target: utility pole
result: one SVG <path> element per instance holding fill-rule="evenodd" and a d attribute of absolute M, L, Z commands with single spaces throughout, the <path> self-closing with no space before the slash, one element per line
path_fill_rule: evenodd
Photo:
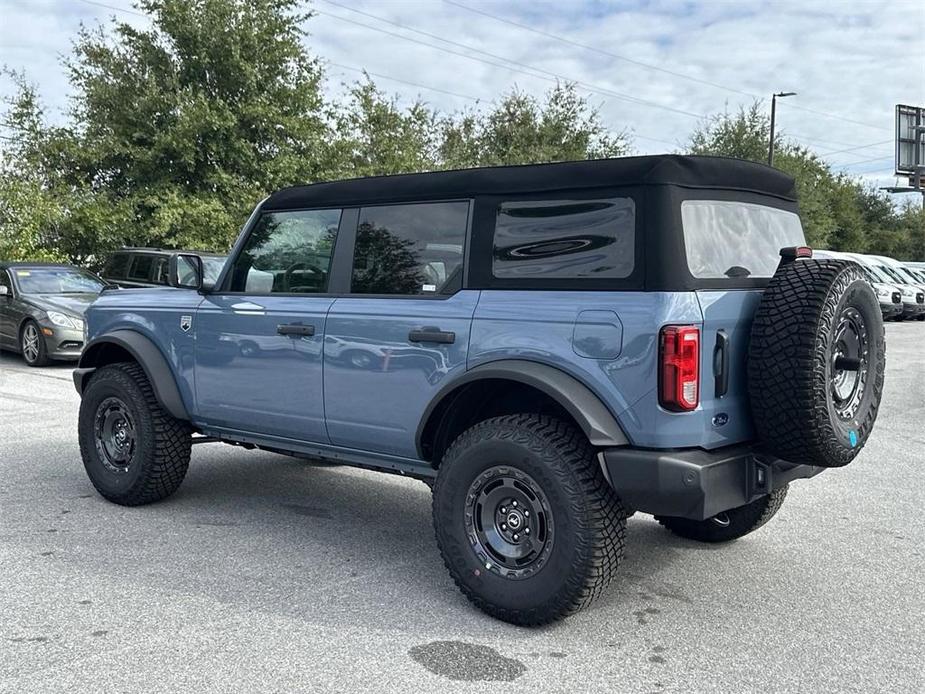
<path fill-rule="evenodd" d="M 770 125 L 770 138 L 768 152 L 768 165 L 773 167 L 773 161 L 775 142 L 775 130 L 776 108 L 776 99 L 797 95 L 795 92 L 780 92 L 772 94 L 772 101 Z"/>

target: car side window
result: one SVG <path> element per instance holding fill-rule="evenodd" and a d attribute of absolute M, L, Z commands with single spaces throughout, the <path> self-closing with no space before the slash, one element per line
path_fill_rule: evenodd
<path fill-rule="evenodd" d="M 127 273 L 129 262 L 131 256 L 125 253 L 115 253 L 110 259 L 103 272 L 104 277 L 112 279 L 125 279 Z"/>
<path fill-rule="evenodd" d="M 407 295 L 429 295 L 444 292 L 458 282 L 462 268 L 465 238 L 468 224 L 469 202 L 452 202 L 404 204 L 361 208 L 359 217 L 350 292 L 361 294 Z"/>
<path fill-rule="evenodd" d="M 629 278 L 633 271 L 635 252 L 635 208 L 632 198 L 611 199 L 514 201 L 501 203 L 497 209 L 493 245 L 493 274 L 495 278 L 515 279 L 538 278 Z"/>
<path fill-rule="evenodd" d="M 127 279 L 142 282 L 149 282 L 151 277 L 151 273 L 155 258 L 150 255 L 139 255 L 135 257 L 128 274 Z"/>
<path fill-rule="evenodd" d="M 250 234 L 230 273 L 229 291 L 259 294 L 282 293 L 322 293 L 327 292 L 333 251 L 341 215 L 341 209 L 325 209 L 287 212 L 267 212 L 260 217 Z"/>

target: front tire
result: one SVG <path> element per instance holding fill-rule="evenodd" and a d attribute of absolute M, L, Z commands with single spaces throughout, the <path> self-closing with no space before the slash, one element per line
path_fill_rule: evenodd
<path fill-rule="evenodd" d="M 473 426 L 455 440 L 443 458 L 433 492 L 433 516 L 437 542 L 450 575 L 469 600 L 491 616 L 514 624 L 534 626 L 550 622 L 583 608 L 595 599 L 613 578 L 624 555 L 625 509 L 603 475 L 588 440 L 574 426 L 547 416 L 520 414 L 491 418 Z"/>
<path fill-rule="evenodd" d="M 700 542 L 719 543 L 735 540 L 756 530 L 769 521 L 778 511 L 787 495 L 788 487 L 785 486 L 748 504 L 735 508 L 702 521 L 698 521 L 675 517 L 656 516 L 656 520 L 675 535 Z"/>
<path fill-rule="evenodd" d="M 27 365 L 34 367 L 39 367 L 48 365 L 50 361 L 47 354 L 47 346 L 39 325 L 33 320 L 28 320 L 22 329 L 20 346 L 23 357 Z"/>
<path fill-rule="evenodd" d="M 156 502 L 169 496 L 180 486 L 188 469 L 191 451 L 191 429 L 189 423 L 174 418 L 161 407 L 142 368 L 132 361 L 103 366 L 91 378 L 83 393 L 79 414 L 78 431 L 81 454 L 86 471 L 93 485 L 104 498 L 121 505 L 133 506 Z"/>

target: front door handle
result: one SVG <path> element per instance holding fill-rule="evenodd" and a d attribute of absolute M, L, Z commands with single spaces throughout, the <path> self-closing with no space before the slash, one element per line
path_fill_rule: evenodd
<path fill-rule="evenodd" d="M 437 329 L 418 329 L 410 331 L 408 338 L 410 342 L 421 343 L 427 342 L 431 343 L 448 344 L 454 344 L 456 336 L 454 332 L 444 331 Z"/>
<path fill-rule="evenodd" d="M 289 324 L 281 324 L 277 326 L 277 333 L 281 335 L 292 336 L 314 336 L 315 332 L 315 325 Z"/>

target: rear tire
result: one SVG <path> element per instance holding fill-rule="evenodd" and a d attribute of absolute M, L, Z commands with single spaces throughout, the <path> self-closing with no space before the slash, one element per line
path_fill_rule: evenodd
<path fill-rule="evenodd" d="M 81 454 L 86 471 L 93 485 L 104 498 L 121 505 L 133 506 L 156 502 L 169 496 L 181 485 L 189 465 L 192 441 L 190 424 L 170 416 L 160 405 L 142 368 L 133 361 L 104 366 L 94 373 L 83 392 L 79 415 L 78 431 Z"/>
<path fill-rule="evenodd" d="M 735 540 L 756 530 L 769 521 L 778 511 L 787 495 L 788 487 L 784 486 L 774 492 L 741 507 L 735 508 L 702 521 L 697 521 L 676 517 L 656 516 L 656 520 L 675 535 L 700 542 L 719 543 Z"/>
<path fill-rule="evenodd" d="M 474 425 L 455 440 L 442 460 L 433 493 L 433 516 L 437 542 L 452 579 L 471 602 L 493 617 L 519 625 L 540 625 L 559 619 L 586 606 L 601 593 L 614 576 L 624 554 L 625 512 L 620 500 L 604 478 L 593 450 L 584 435 L 571 425 L 551 417 L 527 414 L 494 417 Z"/>

